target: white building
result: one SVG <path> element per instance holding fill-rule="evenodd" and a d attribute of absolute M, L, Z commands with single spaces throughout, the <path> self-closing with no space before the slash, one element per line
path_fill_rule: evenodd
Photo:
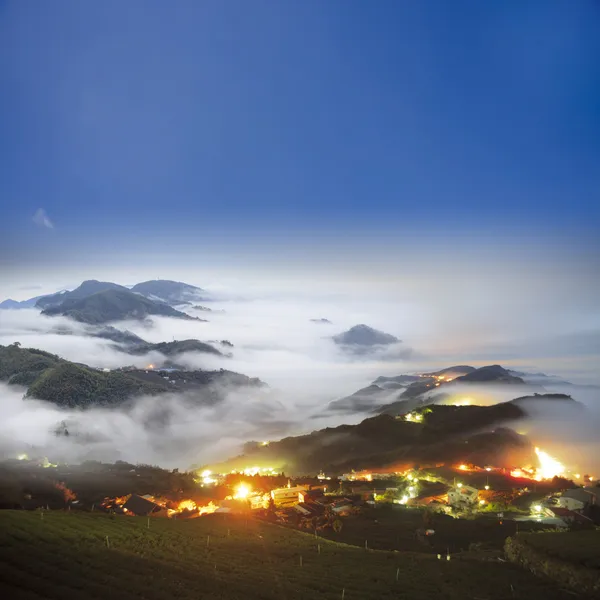
<path fill-rule="evenodd" d="M 299 501 L 299 494 L 307 490 L 309 486 L 297 486 L 293 487 L 288 487 L 271 490 L 271 496 L 275 502 L 284 502 Z"/>
<path fill-rule="evenodd" d="M 574 488 L 564 492 L 558 499 L 557 506 L 574 511 L 581 511 L 589 505 L 595 504 L 597 500 L 597 495 L 594 493 L 593 488 Z"/>
<path fill-rule="evenodd" d="M 448 503 L 455 507 L 475 505 L 478 501 L 478 489 L 465 485 L 460 485 L 460 484 L 448 490 Z"/>

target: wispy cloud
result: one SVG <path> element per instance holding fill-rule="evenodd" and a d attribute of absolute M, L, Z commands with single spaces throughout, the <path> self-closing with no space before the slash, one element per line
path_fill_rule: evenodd
<path fill-rule="evenodd" d="M 35 224 L 39 226 L 48 228 L 53 230 L 54 225 L 43 208 L 39 208 L 34 214 L 32 219 Z"/>

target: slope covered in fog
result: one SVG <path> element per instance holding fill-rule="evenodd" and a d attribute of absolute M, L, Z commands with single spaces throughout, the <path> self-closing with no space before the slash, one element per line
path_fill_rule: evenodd
<path fill-rule="evenodd" d="M 346 425 L 315 431 L 307 435 L 286 438 L 268 445 L 249 448 L 246 454 L 214 468 L 238 468 L 248 464 L 273 465 L 293 473 L 309 473 L 321 470 L 335 474 L 354 469 L 385 469 L 397 465 L 466 462 L 481 465 L 510 466 L 531 460 L 533 448 L 530 441 L 506 427 L 527 419 L 530 414 L 528 404 L 521 399 L 487 406 L 428 405 L 408 415 L 395 416 L 384 414 L 366 419 L 357 425 Z M 570 410 L 578 412 L 584 408 L 570 397 L 560 398 Z M 555 399 L 539 396 L 532 399 L 542 406 Z"/>

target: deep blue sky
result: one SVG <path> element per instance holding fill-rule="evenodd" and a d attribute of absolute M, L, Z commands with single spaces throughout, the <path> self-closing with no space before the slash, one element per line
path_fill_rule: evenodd
<path fill-rule="evenodd" d="M 600 2 L 590 0 L 422 1 L 229 0 L 160 2 L 147 0 L 26 2 L 0 1 L 0 184 L 2 248 L 25 254 L 25 245 L 48 257 L 57 249 L 73 248 L 75 254 L 156 244 L 193 246 L 197 240 L 223 238 L 247 252 L 254 241 L 271 235 L 283 246 L 314 234 L 329 240 L 375 235 L 439 237 L 480 231 L 509 236 L 515 229 L 532 237 L 558 233 L 563 244 L 587 240 L 596 251 L 600 219 Z M 31 219 L 41 207 L 55 227 L 50 229 Z"/>

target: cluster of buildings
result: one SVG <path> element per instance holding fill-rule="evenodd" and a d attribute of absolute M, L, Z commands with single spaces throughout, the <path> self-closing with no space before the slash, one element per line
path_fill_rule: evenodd
<path fill-rule="evenodd" d="M 550 519 L 557 525 L 566 527 L 576 523 L 585 526 L 600 525 L 600 487 L 587 486 L 569 489 L 558 495 L 553 495 L 538 504 L 532 505 L 532 513 L 539 519 Z"/>
<path fill-rule="evenodd" d="M 284 521 L 297 517 L 309 518 L 335 514 L 350 514 L 355 506 L 374 506 L 379 502 L 389 502 L 404 505 L 437 507 L 439 511 L 455 514 L 468 514 L 480 510 L 488 510 L 499 502 L 512 502 L 505 492 L 495 492 L 486 484 L 481 490 L 466 483 L 456 482 L 449 487 L 437 479 L 427 479 L 427 475 L 413 472 L 376 474 L 365 471 L 346 473 L 339 478 L 344 484 L 336 491 L 337 485 L 322 473 L 316 478 L 285 481 L 283 474 L 277 474 L 274 469 L 248 469 L 248 476 L 232 482 L 206 471 L 202 473 L 201 482 L 213 484 L 217 483 L 232 490 L 232 495 L 219 502 L 197 507 L 192 501 L 181 502 L 179 506 L 168 505 L 150 496 L 129 496 L 118 508 L 126 514 L 157 516 L 170 516 L 183 513 L 188 517 L 211 513 L 232 513 L 259 510 L 275 510 Z M 600 523 L 600 488 L 586 485 L 549 496 L 538 504 L 534 504 L 530 516 L 521 518 L 540 520 L 561 527 L 576 522 L 584 524 Z M 385 479 L 397 480 L 400 475 L 404 480 L 398 487 L 386 487 Z M 235 475 L 245 475 L 245 471 Z M 194 504 L 190 508 L 186 503 Z"/>
<path fill-rule="evenodd" d="M 397 472 L 377 473 L 372 473 L 368 471 L 361 471 L 357 472 L 353 471 L 349 473 L 346 473 L 339 477 L 339 480 L 343 482 L 372 482 L 374 479 L 379 480 L 391 479 L 396 477 L 401 474 Z M 327 479 L 331 479 L 329 476 Z"/>
<path fill-rule="evenodd" d="M 317 518 L 322 516 L 327 512 L 342 516 L 349 514 L 355 506 L 362 505 L 366 499 L 361 495 L 347 495 L 325 494 L 326 487 L 322 486 L 302 485 L 272 490 L 271 495 L 283 520 L 288 520 L 295 515 L 302 518 Z"/>

